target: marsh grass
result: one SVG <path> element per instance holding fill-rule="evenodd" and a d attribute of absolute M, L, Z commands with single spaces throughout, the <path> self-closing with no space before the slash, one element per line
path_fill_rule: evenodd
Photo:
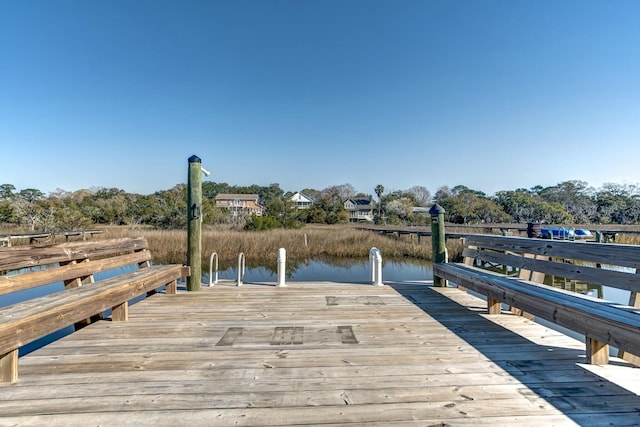
<path fill-rule="evenodd" d="M 431 241 L 430 237 L 423 237 L 419 244 L 415 236 L 405 235 L 384 235 L 348 225 L 308 225 L 302 229 L 288 230 L 280 229 L 256 232 L 239 231 L 223 226 L 202 229 L 202 267 L 208 266 L 210 256 L 214 251 L 218 253 L 221 270 L 235 266 L 240 252 L 245 254 L 247 267 L 263 266 L 275 269 L 277 250 L 282 247 L 287 250 L 287 259 L 298 264 L 312 259 L 321 260 L 329 260 L 333 263 L 347 263 L 368 258 L 370 248 L 375 247 L 381 249 L 384 260 L 427 261 L 432 260 Z M 160 264 L 173 263 L 186 263 L 187 230 L 160 230 L 142 227 L 134 229 L 113 226 L 100 228 L 105 232 L 93 237 L 97 239 L 144 236 L 148 240 L 155 262 Z M 615 226 L 616 229 L 625 230 L 616 237 L 616 243 L 640 245 L 640 226 Z M 447 239 L 447 248 L 450 261 L 460 261 L 463 245 L 459 239 Z M 450 231 L 470 233 L 483 233 L 487 230 L 482 227 L 456 230 L 455 226 L 450 225 L 446 227 Z M 27 233 L 30 231 L 8 226 L 4 224 L 0 228 L 0 233 Z M 590 229 L 610 229 L 614 226 L 591 226 L 579 227 Z M 63 237 L 57 237 L 56 242 L 64 241 Z"/>
<path fill-rule="evenodd" d="M 247 267 L 268 266 L 275 266 L 278 248 L 285 248 L 287 252 L 287 259 L 293 262 L 304 262 L 311 259 L 366 259 L 372 246 L 381 250 L 385 259 L 400 259 L 431 260 L 431 239 L 423 238 L 420 243 L 404 235 L 401 239 L 386 236 L 349 226 L 308 226 L 297 230 L 288 230 L 280 229 L 256 232 L 238 231 L 227 228 L 208 228 L 202 230 L 202 266 L 208 266 L 210 255 L 215 251 L 218 255 L 221 270 L 236 265 L 239 252 L 244 253 Z M 159 230 L 143 229 L 131 230 L 121 227 L 108 229 L 100 238 L 144 236 L 148 242 L 156 263 L 186 263 L 187 235 L 186 230 Z"/>

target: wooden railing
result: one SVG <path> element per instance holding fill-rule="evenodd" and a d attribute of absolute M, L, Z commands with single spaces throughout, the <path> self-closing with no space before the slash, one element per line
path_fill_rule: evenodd
<path fill-rule="evenodd" d="M 489 235 L 470 235 L 465 238 L 464 263 L 434 263 L 434 276 L 455 283 L 458 287 L 471 289 L 487 296 L 488 314 L 501 314 L 502 303 L 580 333 L 586 337 L 587 354 L 591 363 L 602 364 L 608 363 L 609 345 L 619 348 L 622 356 L 636 364 L 640 362 L 640 334 L 640 274 L 640 246 L 615 244 L 535 239 Z M 630 291 L 629 305 L 614 303 L 589 296 L 571 292 L 543 284 L 545 278 L 560 277 L 570 281 L 577 281 Z M 479 267 L 479 263 L 489 263 L 495 266 L 507 266 L 516 273 L 516 277 L 486 270 Z"/>

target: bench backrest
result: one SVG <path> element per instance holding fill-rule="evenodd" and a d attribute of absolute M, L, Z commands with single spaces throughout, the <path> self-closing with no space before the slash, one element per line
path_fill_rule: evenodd
<path fill-rule="evenodd" d="M 466 239 L 463 255 L 467 264 L 473 259 L 483 262 L 515 267 L 520 271 L 519 278 L 541 282 L 540 276 L 534 277 L 532 272 L 569 279 L 596 285 L 602 285 L 631 291 L 633 295 L 640 291 L 640 275 L 636 274 L 640 266 L 640 246 L 587 242 L 535 239 L 505 236 L 483 235 L 468 235 Z"/>
<path fill-rule="evenodd" d="M 151 258 L 146 238 L 131 238 L 109 239 L 44 245 L 40 246 L 16 246 L 5 248 L 0 248 L 0 295 L 8 294 L 58 282 L 63 282 L 67 288 L 79 286 L 83 283 L 90 283 L 94 281 L 94 274 L 133 265 L 141 267 L 148 266 Z"/>

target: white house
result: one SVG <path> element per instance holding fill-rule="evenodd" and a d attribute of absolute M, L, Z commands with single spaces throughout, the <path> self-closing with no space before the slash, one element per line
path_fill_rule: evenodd
<path fill-rule="evenodd" d="M 310 207 L 313 203 L 313 199 L 305 194 L 300 192 L 296 192 L 295 194 L 291 196 L 290 200 L 294 202 L 296 205 L 298 209 L 306 209 Z"/>

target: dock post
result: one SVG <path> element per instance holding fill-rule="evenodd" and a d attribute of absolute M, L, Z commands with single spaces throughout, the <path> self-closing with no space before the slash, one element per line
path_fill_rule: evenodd
<path fill-rule="evenodd" d="M 202 246 L 201 239 L 202 211 L 202 170 L 201 159 L 195 155 L 188 158 L 189 167 L 188 171 L 187 200 L 187 227 L 188 229 L 187 260 L 191 273 L 187 280 L 187 291 L 200 291 L 202 278 L 201 257 L 201 250 Z"/>
<path fill-rule="evenodd" d="M 381 253 L 379 249 L 375 247 L 371 248 L 369 258 L 370 262 L 371 278 L 371 283 L 375 285 L 380 286 L 385 285 L 382 281 L 382 257 Z"/>
<path fill-rule="evenodd" d="M 434 204 L 429 211 L 431 218 L 432 242 L 432 255 L 433 263 L 446 263 L 446 244 L 444 224 L 444 215 L 445 211 L 443 207 L 438 204 Z M 434 275 L 433 280 L 434 286 L 441 287 L 446 287 L 446 281 L 441 278 Z"/>
<path fill-rule="evenodd" d="M 286 287 L 286 252 L 285 248 L 279 248 L 277 255 L 277 280 L 278 278 L 277 285 L 279 287 Z"/>
<path fill-rule="evenodd" d="M 240 252 L 238 257 L 238 261 L 237 278 L 236 286 L 241 286 L 244 284 L 245 272 L 245 256 L 243 252 Z"/>

